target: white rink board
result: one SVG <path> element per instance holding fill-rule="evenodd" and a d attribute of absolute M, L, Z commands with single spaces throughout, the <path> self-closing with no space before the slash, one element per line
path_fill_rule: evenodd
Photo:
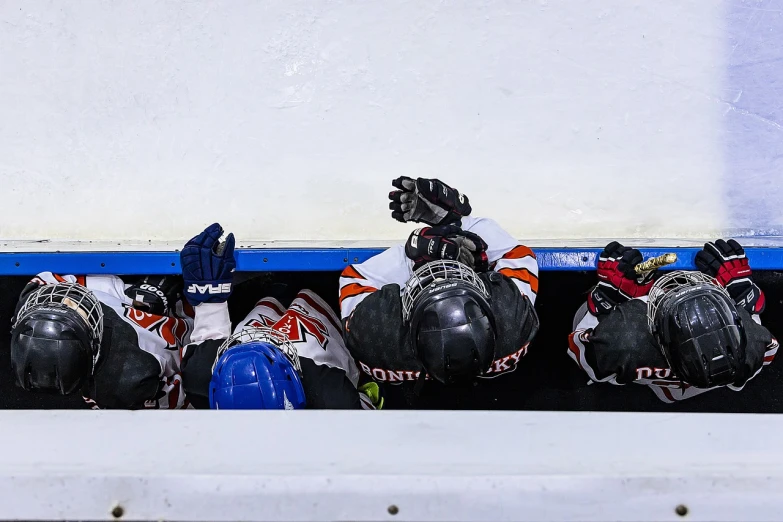
<path fill-rule="evenodd" d="M 530 412 L 360 412 L 317 411 L 285 412 L 104 412 L 0 411 L 0 422 L 10 429 L 0 430 L 0 519 L 47 520 L 111 519 L 111 510 L 120 505 L 125 520 L 378 520 L 655 521 L 684 520 L 675 512 L 679 505 L 687 507 L 689 521 L 778 521 L 783 510 L 783 452 L 778 445 L 759 442 L 776 440 L 783 429 L 783 417 L 770 415 L 658 414 Z"/>
<path fill-rule="evenodd" d="M 481 0 L 459 2 L 247 1 L 86 1 L 6 0 L 0 4 L 0 180 L 4 196 L 0 209 L 0 239 L 183 240 L 216 220 L 245 240 L 389 240 L 405 237 L 407 228 L 389 219 L 386 198 L 390 180 L 399 175 L 440 177 L 470 195 L 477 215 L 491 215 L 519 238 L 640 237 L 713 237 L 724 228 L 750 230 L 752 219 L 726 209 L 725 120 L 737 92 L 727 92 L 725 66 L 731 51 L 726 3 L 691 0 L 604 0 L 600 2 Z M 783 223 L 779 204 L 764 218 L 767 225 Z M 767 115 L 746 118 L 778 133 Z"/>

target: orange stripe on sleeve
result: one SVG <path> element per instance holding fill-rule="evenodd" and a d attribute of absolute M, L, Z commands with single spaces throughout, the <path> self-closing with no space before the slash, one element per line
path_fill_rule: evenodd
<path fill-rule="evenodd" d="M 66 283 L 66 281 L 62 276 L 52 273 L 54 274 L 52 274 L 56 281 L 60 283 Z"/>
<path fill-rule="evenodd" d="M 344 269 L 341 275 L 341 277 L 361 279 L 365 279 L 364 277 L 359 274 L 357 270 L 352 266 L 354 265 L 350 265 Z"/>
<path fill-rule="evenodd" d="M 340 295 L 339 299 L 340 303 L 345 299 L 358 295 L 365 293 L 371 293 L 376 291 L 376 289 L 371 287 L 361 285 L 357 283 L 352 283 L 340 289 Z"/>
<path fill-rule="evenodd" d="M 520 280 L 529 284 L 533 292 L 537 295 L 539 283 L 538 278 L 525 268 L 501 268 L 498 272 L 508 277 Z"/>
<path fill-rule="evenodd" d="M 529 248 L 523 245 L 518 245 L 501 257 L 504 259 L 517 259 L 529 256 L 535 258 L 536 257 L 533 251 Z"/>

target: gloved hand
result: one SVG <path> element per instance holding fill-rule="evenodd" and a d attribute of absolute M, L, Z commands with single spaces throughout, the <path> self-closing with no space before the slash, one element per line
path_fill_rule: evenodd
<path fill-rule="evenodd" d="M 215 223 L 206 228 L 203 232 L 187 242 L 180 255 L 185 288 L 184 293 L 191 305 L 196 306 L 202 303 L 222 303 L 227 301 L 232 291 L 233 272 L 236 266 L 234 258 L 235 239 L 233 234 L 229 234 L 224 242 L 220 243 L 220 238 L 223 233 L 223 229 L 219 224 Z"/>
<path fill-rule="evenodd" d="M 478 235 L 464 230 L 454 225 L 444 225 L 432 227 L 425 227 L 412 232 L 405 246 L 405 253 L 414 263 L 414 270 L 429 262 L 437 260 L 456 260 L 470 267 L 478 272 L 484 272 L 488 270 L 487 245 Z"/>
<path fill-rule="evenodd" d="M 371 381 L 361 386 L 359 386 L 358 391 L 366 397 L 377 411 L 383 408 L 385 402 L 382 391 L 377 382 Z"/>
<path fill-rule="evenodd" d="M 743 307 L 752 314 L 759 314 L 764 310 L 765 304 L 764 294 L 752 280 L 752 273 L 743 247 L 736 241 L 732 239 L 725 241 L 719 238 L 718 241 L 705 243 L 704 248 L 696 254 L 695 263 L 698 269 L 703 273 L 716 279 L 719 284 L 725 287 L 737 305 Z"/>
<path fill-rule="evenodd" d="M 411 178 L 402 176 L 392 181 L 393 186 L 400 190 L 390 192 L 389 197 L 391 201 L 389 205 L 393 218 L 401 222 L 422 222 L 433 226 L 437 225 L 460 224 L 461 217 L 469 215 L 472 210 L 467 196 L 461 194 L 455 189 L 436 179 L 419 178 L 415 180 Z"/>
<path fill-rule="evenodd" d="M 125 295 L 133 300 L 133 307 L 139 310 L 155 315 L 163 316 L 168 315 L 170 310 L 175 306 L 181 295 L 183 283 L 181 277 L 177 276 L 151 276 L 147 275 L 140 281 L 131 285 L 124 291 Z"/>
<path fill-rule="evenodd" d="M 610 312 L 616 305 L 634 298 L 641 297 L 648 294 L 653 284 L 654 271 L 638 277 L 633 268 L 644 260 L 640 250 L 624 246 L 614 240 L 606 246 L 599 256 L 597 271 L 599 282 L 591 291 L 588 297 L 588 308 L 593 315 L 600 315 Z"/>

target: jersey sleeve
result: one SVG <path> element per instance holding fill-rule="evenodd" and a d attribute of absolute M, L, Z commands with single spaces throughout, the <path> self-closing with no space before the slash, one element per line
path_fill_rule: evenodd
<path fill-rule="evenodd" d="M 462 229 L 478 234 L 486 242 L 488 247 L 487 251 L 488 261 L 494 266 L 494 270 L 512 279 L 521 293 L 529 298 L 534 305 L 538 290 L 538 264 L 534 253 L 527 247 L 521 244 L 503 229 L 492 219 L 484 218 L 464 217 L 462 221 Z"/>
<path fill-rule="evenodd" d="M 130 304 L 131 300 L 124 294 L 125 284 L 120 277 L 113 275 L 96 275 L 92 276 L 78 275 L 61 275 L 50 272 L 41 272 L 31 279 L 22 294 L 24 297 L 28 293 L 41 285 L 64 283 L 75 283 L 86 287 L 93 292 L 99 292 L 110 296 L 126 304 Z"/>
<path fill-rule="evenodd" d="M 749 313 L 742 307 L 738 307 L 738 312 L 743 323 L 745 331 L 746 341 L 744 375 L 736 382 L 728 387 L 736 392 L 742 390 L 745 384 L 756 376 L 764 366 L 771 364 L 775 357 L 779 346 L 777 339 L 771 334 L 769 330 L 756 321 L 758 315 Z"/>
<path fill-rule="evenodd" d="M 215 361 L 218 350 L 225 339 L 209 339 L 198 343 L 193 343 L 187 347 L 182 360 L 182 384 L 185 395 L 193 407 L 199 409 L 209 409 L 209 386 L 212 375 L 212 367 Z"/>
<path fill-rule="evenodd" d="M 642 300 L 634 299 L 619 306 L 600 320 L 588 312 L 582 317 L 569 337 L 568 354 L 587 375 L 591 381 L 623 385 L 640 379 L 636 368 L 659 368 L 666 371 L 668 365 L 656 346 L 655 341 L 647 328 L 646 305 Z"/>
<path fill-rule="evenodd" d="M 227 303 L 202 303 L 194 308 L 193 330 L 190 336 L 191 343 L 199 343 L 206 340 L 215 339 L 225 339 L 229 337 L 231 333 L 231 322 Z"/>
<path fill-rule="evenodd" d="M 344 371 L 338 368 L 317 364 L 309 358 L 301 358 L 302 379 L 306 400 L 306 409 L 362 409 L 359 393 Z"/>
<path fill-rule="evenodd" d="M 351 265 L 344 269 L 339 280 L 340 293 L 339 298 L 341 317 L 344 320 L 350 316 L 358 305 L 368 296 L 388 284 L 404 285 L 412 274 L 412 262 L 405 256 L 403 244 L 392 247 L 360 264 Z"/>

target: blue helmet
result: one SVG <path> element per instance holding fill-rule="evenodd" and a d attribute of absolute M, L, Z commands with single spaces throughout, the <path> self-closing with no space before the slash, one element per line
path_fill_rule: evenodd
<path fill-rule="evenodd" d="M 233 335 L 224 345 L 218 353 L 218 358 L 213 368 L 209 391 L 210 409 L 303 409 L 306 402 L 295 350 L 292 357 L 284 353 L 285 347 L 278 347 L 279 343 L 268 337 L 264 340 L 251 340 L 231 345 L 231 341 L 244 340 Z"/>

